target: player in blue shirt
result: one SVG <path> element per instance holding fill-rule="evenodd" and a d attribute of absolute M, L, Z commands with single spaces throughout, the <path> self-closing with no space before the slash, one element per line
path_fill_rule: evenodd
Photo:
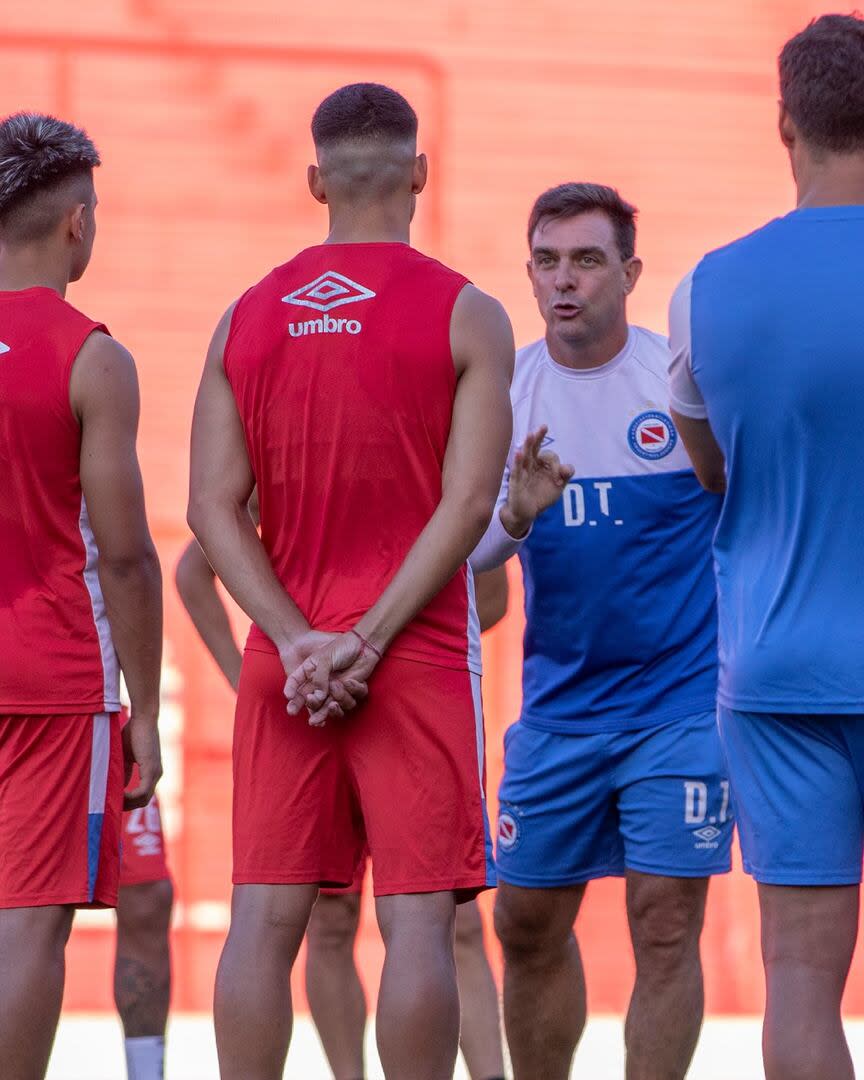
<path fill-rule="evenodd" d="M 768 1080 L 851 1080 L 853 1070 L 839 1011 L 856 938 L 864 833 L 864 306 L 864 24 L 858 16 L 822 16 L 785 45 L 780 57 L 780 136 L 790 155 L 798 196 L 798 209 L 703 259 L 678 289 L 671 305 L 672 403 L 677 424 L 705 487 L 726 493 L 714 547 L 718 582 L 720 659 L 719 714 L 746 869 L 758 880 L 767 996 L 763 1049 Z"/>
<path fill-rule="evenodd" d="M 710 545 L 721 500 L 702 491 L 667 411 L 668 348 L 664 338 L 626 322 L 626 301 L 641 272 L 635 253 L 635 212 L 613 189 L 591 184 L 567 184 L 541 195 L 530 217 L 528 273 L 546 326 L 545 338 L 519 351 L 513 385 L 514 446 L 491 527 L 470 561 L 482 570 L 519 551 L 525 581 L 526 623 L 522 716 L 507 732 L 496 845 L 500 885 L 495 920 L 505 953 L 504 1010 L 516 1080 L 565 1080 L 585 1019 L 585 984 L 573 926 L 589 879 L 626 874 L 628 911 L 638 973 L 626 1026 L 629 1078 L 684 1078 L 698 1038 L 703 1005 L 699 942 L 709 875 L 728 870 L 732 822 L 716 724 L 716 619 Z"/>

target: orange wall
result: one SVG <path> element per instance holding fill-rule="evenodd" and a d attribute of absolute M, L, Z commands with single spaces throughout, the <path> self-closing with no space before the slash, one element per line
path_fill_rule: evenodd
<path fill-rule="evenodd" d="M 660 331 L 673 285 L 703 251 L 788 208 L 792 189 L 775 128 L 774 56 L 786 36 L 819 11 L 801 0 L 692 0 L 617 0 L 599 5 L 580 0 L 430 0 L 426 3 L 256 0 L 92 0 L 81 4 L 33 0 L 5 7 L 0 52 L 0 110 L 48 109 L 85 125 L 101 147 L 99 236 L 91 269 L 70 300 L 107 323 L 138 359 L 144 401 L 140 445 L 152 523 L 167 577 L 183 543 L 188 428 L 193 397 L 209 334 L 223 309 L 247 284 L 325 232 L 324 214 L 304 190 L 311 110 L 328 91 L 347 81 L 370 79 L 392 83 L 415 103 L 433 172 L 416 221 L 415 243 L 467 273 L 508 305 L 521 344 L 540 335 L 540 324 L 524 278 L 525 222 L 531 201 L 543 188 L 570 178 L 612 182 L 641 209 L 639 247 L 647 268 L 632 303 L 632 318 Z M 167 588 L 165 723 L 167 771 L 163 794 L 181 905 L 175 939 L 176 1006 L 206 1009 L 225 921 L 230 869 L 230 698 Z M 706 940 L 708 1004 L 714 1011 L 756 1010 L 762 999 L 752 884 L 737 874 L 713 886 Z M 593 1008 L 622 1009 L 632 968 L 617 881 L 593 886 L 581 921 Z M 516 716 L 519 701 L 520 617 L 514 602 L 509 620 L 486 639 L 490 791 L 500 775 L 501 731 Z M 71 946 L 68 1007 L 108 1007 L 111 936 L 104 917 L 81 921 Z M 360 941 L 365 977 L 373 987 L 382 953 L 369 918 Z M 864 1008 L 864 981 L 849 993 L 852 1007 Z"/>

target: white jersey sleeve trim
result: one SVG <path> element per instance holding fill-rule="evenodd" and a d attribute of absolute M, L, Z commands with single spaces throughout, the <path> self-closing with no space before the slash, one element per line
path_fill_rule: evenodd
<path fill-rule="evenodd" d="M 692 374 L 691 305 L 693 270 L 680 283 L 672 297 L 669 310 L 669 343 L 671 354 L 669 373 L 670 408 L 681 415 L 694 419 L 707 419 L 707 411 L 701 394 Z"/>
<path fill-rule="evenodd" d="M 86 561 L 82 575 L 90 597 L 94 623 L 98 639 L 103 677 L 103 710 L 108 713 L 118 712 L 120 708 L 119 687 L 119 664 L 112 637 L 104 599 L 101 588 L 98 571 L 98 548 L 90 524 L 85 500 L 82 494 L 79 522 L 79 530 L 84 544 Z"/>

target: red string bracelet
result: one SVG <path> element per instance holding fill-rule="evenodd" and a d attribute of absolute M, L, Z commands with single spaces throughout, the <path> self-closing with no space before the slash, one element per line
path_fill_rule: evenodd
<path fill-rule="evenodd" d="M 379 660 L 383 658 L 381 651 L 362 635 L 353 628 L 349 632 L 358 638 L 363 647 L 370 649 L 378 658 Z"/>

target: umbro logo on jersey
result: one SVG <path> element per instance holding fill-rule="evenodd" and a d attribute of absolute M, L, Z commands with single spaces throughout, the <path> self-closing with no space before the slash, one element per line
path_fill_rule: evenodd
<path fill-rule="evenodd" d="M 7 353 L 11 350 L 10 346 L 0 341 L 0 355 Z"/>
<path fill-rule="evenodd" d="M 657 411 L 649 411 L 640 414 L 631 423 L 628 432 L 628 441 L 632 451 L 644 459 L 659 459 L 671 453 L 677 442 L 677 433 L 670 417 L 664 413 Z"/>
<path fill-rule="evenodd" d="M 314 280 L 282 298 L 282 302 L 298 306 L 308 307 L 323 312 L 328 312 L 336 307 L 374 298 L 377 294 L 358 283 L 334 271 L 329 271 L 322 274 Z"/>

